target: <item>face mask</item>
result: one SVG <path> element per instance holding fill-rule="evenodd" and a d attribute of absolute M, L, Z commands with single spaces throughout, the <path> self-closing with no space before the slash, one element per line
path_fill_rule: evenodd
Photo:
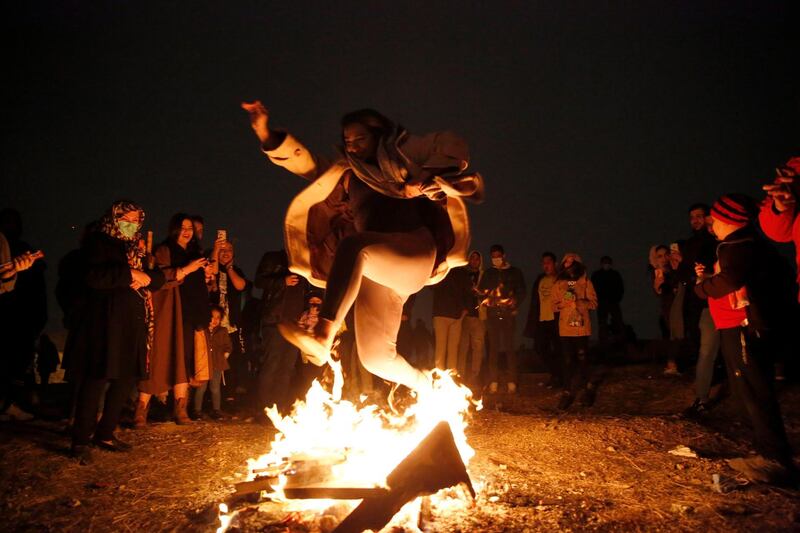
<path fill-rule="evenodd" d="M 503 264 L 503 258 L 493 258 L 491 259 L 493 266 L 498 267 L 502 266 Z"/>
<path fill-rule="evenodd" d="M 124 237 L 129 238 L 133 238 L 138 230 L 139 224 L 123 220 L 119 220 L 117 223 L 118 228 Z"/>

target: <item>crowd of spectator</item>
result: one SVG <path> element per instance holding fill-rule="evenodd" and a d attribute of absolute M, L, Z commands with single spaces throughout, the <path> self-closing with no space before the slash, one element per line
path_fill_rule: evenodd
<path fill-rule="evenodd" d="M 266 252 L 251 279 L 237 264 L 234 243 L 222 229 L 208 248 L 204 245 L 204 218 L 181 212 L 171 217 L 164 240 L 153 246 L 152 233 L 143 233 L 145 210 L 131 201 L 117 201 L 99 218 L 85 227 L 79 247 L 61 258 L 56 293 L 68 334 L 60 363 L 72 391 L 70 406 L 63 412 L 70 422 L 73 454 L 83 462 L 91 462 L 90 445 L 121 452 L 131 447 L 114 435 L 128 407 L 133 428 L 147 428 L 152 404 L 170 405 L 173 422 L 184 425 L 198 419 L 224 420 L 227 408 L 265 423 L 264 407 L 275 405 L 285 412 L 322 373 L 312 354 L 302 353 L 282 336 L 278 326 L 289 321 L 310 332 L 318 325 L 326 294 L 290 269 L 285 249 Z M 689 236 L 650 248 L 648 272 L 657 305 L 660 336 L 655 351 L 665 362 L 664 375 L 677 376 L 695 367 L 694 401 L 682 414 L 701 417 L 715 406 L 710 393 L 720 361 L 727 371 L 727 389 L 741 400 L 750 419 L 758 455 L 731 462 L 736 469 L 769 480 L 795 472 L 773 382 L 782 379 L 781 357 L 792 353 L 791 326 L 797 324 L 798 274 L 769 241 L 795 242 L 800 264 L 800 229 L 795 204 L 800 157 L 781 166 L 762 203 L 741 194 L 725 194 L 710 205 L 699 202 L 688 207 Z M 432 290 L 432 334 L 421 317 L 412 322 L 414 297 L 405 302 L 396 347 L 416 368 L 453 368 L 478 394 L 517 394 L 521 366 L 516 331 L 533 340 L 536 360 L 549 379 L 541 385 L 559 390 L 558 410 L 594 404 L 597 392 L 590 341 L 594 310 L 599 347 L 632 340 L 620 307 L 626 287 L 610 256 L 603 256 L 593 274 L 578 253 L 542 253 L 540 268 L 528 293 L 523 269 L 512 265 L 503 245 L 495 244 L 488 251 L 488 266 L 479 250 L 470 251 L 465 266 L 452 269 Z M 2 331 L 7 353 L 2 359 L 2 419 L 26 420 L 60 362 L 57 347 L 43 331 L 47 319 L 42 256 L 22 239 L 22 218 L 13 208 L 0 211 L 0 306 L 3 310 Z M 361 365 L 354 336 L 352 312 L 340 326 L 336 351 L 347 375 L 346 396 L 384 397 L 388 386 Z M 527 317 L 519 316 L 527 297 Z M 34 384 L 34 365 L 41 380 Z"/>

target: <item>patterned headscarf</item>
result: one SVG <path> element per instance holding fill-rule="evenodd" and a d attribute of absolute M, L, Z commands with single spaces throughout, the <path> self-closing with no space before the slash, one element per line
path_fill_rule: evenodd
<path fill-rule="evenodd" d="M 129 266 L 134 269 L 141 270 L 143 263 L 142 259 L 146 252 L 139 245 L 142 238 L 140 231 L 144 221 L 145 214 L 143 209 L 138 205 L 133 202 L 125 200 L 120 200 L 113 203 L 108 212 L 104 215 L 100 221 L 100 231 L 108 235 L 113 238 L 121 240 L 125 242 L 126 254 Z M 139 228 L 133 237 L 127 237 L 119 230 L 118 221 L 129 212 L 139 211 Z"/>

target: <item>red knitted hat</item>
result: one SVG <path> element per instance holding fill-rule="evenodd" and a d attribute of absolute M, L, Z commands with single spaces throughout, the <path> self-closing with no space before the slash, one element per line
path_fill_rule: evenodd
<path fill-rule="evenodd" d="M 756 212 L 756 204 L 754 200 L 746 195 L 738 194 L 728 194 L 720 197 L 713 205 L 711 209 L 711 216 L 721 221 L 738 226 L 743 226 L 749 223 L 755 216 Z"/>

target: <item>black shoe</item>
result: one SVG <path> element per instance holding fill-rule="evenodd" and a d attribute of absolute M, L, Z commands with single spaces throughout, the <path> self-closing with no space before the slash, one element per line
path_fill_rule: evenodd
<path fill-rule="evenodd" d="M 209 416 L 211 419 L 216 421 L 223 420 L 226 418 L 224 414 L 219 410 L 212 410 Z"/>
<path fill-rule="evenodd" d="M 104 439 L 94 438 L 92 442 L 97 447 L 108 451 L 117 452 L 128 452 L 132 450 L 133 446 L 112 436 L 110 439 Z"/>
<path fill-rule="evenodd" d="M 593 387 L 586 387 L 583 391 L 579 400 L 579 405 L 583 407 L 591 407 L 595 403 L 596 395 L 596 389 Z"/>
<path fill-rule="evenodd" d="M 88 445 L 72 445 L 70 452 L 71 457 L 78 460 L 80 465 L 88 465 L 92 463 L 93 459 L 91 451 Z"/>
<path fill-rule="evenodd" d="M 691 406 L 690 406 L 682 412 L 682 416 L 686 418 L 697 418 L 702 416 L 708 413 L 709 409 L 708 402 L 702 401 L 698 399 L 695 399 Z"/>
<path fill-rule="evenodd" d="M 557 406 L 557 409 L 563 411 L 567 410 L 570 407 L 574 400 L 574 396 L 568 391 L 563 391 Z"/>

